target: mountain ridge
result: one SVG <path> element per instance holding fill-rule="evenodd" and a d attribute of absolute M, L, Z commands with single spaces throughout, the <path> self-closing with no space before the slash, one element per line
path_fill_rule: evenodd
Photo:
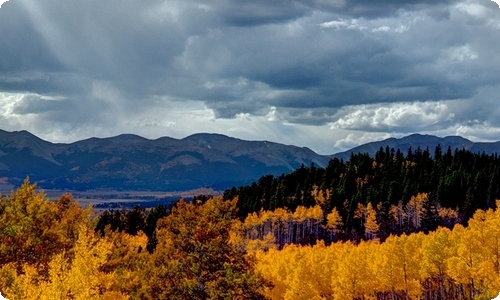
<path fill-rule="evenodd" d="M 334 158 L 348 160 L 352 153 L 367 153 L 373 156 L 382 146 L 401 150 L 405 156 L 409 149 L 428 148 L 432 155 L 438 143 L 445 152 L 448 147 L 462 149 L 489 154 L 500 153 L 500 142 L 484 143 L 476 143 L 459 136 L 438 137 L 430 135 L 414 134 L 400 138 L 393 138 L 364 144 L 346 151 L 330 155 L 321 155 L 308 148 L 282 144 L 269 141 L 249 141 L 214 133 L 198 133 L 179 139 L 165 136 L 155 139 L 149 139 L 133 134 L 123 134 L 112 137 L 100 138 L 94 137 L 70 143 L 54 143 L 41 139 L 27 131 L 17 131 L 11 132 L 0 130 L 0 178 L 6 179 L 13 184 L 18 184 L 28 176 L 43 188 L 82 190 L 103 188 L 121 190 L 183 190 L 204 187 L 223 189 L 236 185 L 249 184 L 265 175 L 278 175 L 289 173 L 303 165 L 313 164 L 323 168 Z"/>
<path fill-rule="evenodd" d="M 73 189 L 79 190 L 96 188 L 154 190 L 179 190 L 211 186 L 225 188 L 232 184 L 247 184 L 268 173 L 276 175 L 290 172 L 304 164 L 308 166 L 312 163 L 324 167 L 329 161 L 329 156 L 322 156 L 307 148 L 280 144 L 267 141 L 247 141 L 218 134 L 203 133 L 191 135 L 182 139 L 163 137 L 154 140 L 131 134 L 122 134 L 117 136 L 104 138 L 90 138 L 70 143 L 53 143 L 40 139 L 26 131 L 10 132 L 0 130 L 0 177 L 8 178 L 11 183 L 18 183 L 28 176 L 44 188 Z"/>

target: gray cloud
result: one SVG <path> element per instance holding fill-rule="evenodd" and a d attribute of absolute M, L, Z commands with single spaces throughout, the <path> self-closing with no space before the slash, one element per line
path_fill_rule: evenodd
<path fill-rule="evenodd" d="M 184 132 L 203 131 L 206 123 L 196 123 L 197 129 L 182 124 L 168 109 L 182 103 L 198 103 L 212 113 L 204 115 L 207 120 L 231 119 L 237 122 L 241 116 L 251 116 L 255 122 L 279 122 L 285 126 L 307 126 L 344 132 L 344 145 L 363 140 L 352 136 L 353 132 L 371 132 L 366 138 L 419 131 L 464 132 L 480 137 L 479 126 L 490 127 L 493 134 L 500 125 L 496 117 L 500 58 L 499 50 L 500 10 L 489 0 L 404 1 L 386 0 L 355 0 L 252 1 L 234 0 L 195 1 L 167 0 L 137 1 L 13 0 L 3 4 L 0 13 L 0 93 L 26 95 L 2 112 L 4 125 L 43 122 L 49 132 L 51 126 L 69 129 L 95 127 L 94 132 L 105 126 L 115 126 L 114 132 L 127 131 L 127 120 L 131 120 L 135 128 L 150 128 L 135 124 L 145 119 L 144 114 L 163 113 L 168 119 L 146 124 L 169 124 L 165 129 L 173 130 L 171 125 L 186 126 Z M 191 111 L 182 105 L 186 115 Z"/>

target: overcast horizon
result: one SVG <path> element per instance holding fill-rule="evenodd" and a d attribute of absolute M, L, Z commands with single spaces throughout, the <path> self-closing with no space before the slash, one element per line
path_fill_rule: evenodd
<path fill-rule="evenodd" d="M 367 142 L 419 133 L 441 136 L 459 135 L 474 141 L 500 141 L 500 53 L 500 7 L 491 0 L 382 0 L 378 1 L 344 0 L 261 1 L 227 0 L 198 1 L 168 0 L 135 1 L 13 0 L 0 2 L 0 129 L 11 131 L 26 130 L 48 141 L 68 143 L 92 137 L 107 137 L 130 133 L 153 139 L 165 136 L 181 138 L 197 133 L 218 133 L 246 140 L 264 140 L 307 147 L 321 154 L 337 153 Z"/>

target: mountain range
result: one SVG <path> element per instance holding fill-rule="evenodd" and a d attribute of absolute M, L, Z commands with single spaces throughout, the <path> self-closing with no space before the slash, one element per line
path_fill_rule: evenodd
<path fill-rule="evenodd" d="M 382 147 L 400 149 L 405 155 L 409 148 L 430 149 L 431 153 L 438 144 L 445 150 L 449 147 L 469 150 L 473 152 L 500 153 L 500 142 L 490 143 L 475 143 L 461 137 L 455 136 L 441 138 L 434 136 L 417 134 L 398 139 L 394 138 L 365 144 L 345 152 L 329 155 L 320 155 L 308 148 L 282 144 L 266 141 L 247 141 L 218 134 L 201 133 L 178 139 L 167 137 L 151 140 L 136 135 L 126 134 L 108 138 L 92 138 L 71 143 L 52 143 L 41 139 L 26 131 L 9 132 L 0 130 L 0 182 L 17 185 L 28 176 L 44 189 L 90 190 L 95 189 L 164 191 L 184 190 L 206 187 L 221 190 L 229 187 L 248 184 L 267 174 L 278 175 L 291 172 L 302 165 L 316 165 L 324 168 L 332 158 L 341 158 L 347 160 L 352 152 L 356 153 L 360 152 L 372 155 Z"/>

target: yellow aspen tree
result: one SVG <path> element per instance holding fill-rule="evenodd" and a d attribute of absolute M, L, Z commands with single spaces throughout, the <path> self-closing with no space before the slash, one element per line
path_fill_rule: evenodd
<path fill-rule="evenodd" d="M 42 296 L 46 299 L 64 299 L 68 297 L 69 293 L 68 278 L 70 270 L 70 266 L 67 260 L 63 254 L 59 254 L 53 258 L 49 265 L 49 277 L 48 281 L 42 282 L 39 287 Z"/>
<path fill-rule="evenodd" d="M 343 223 L 342 219 L 336 207 L 334 207 L 330 213 L 326 216 L 327 221 L 326 228 L 330 236 L 330 240 L 333 240 L 336 236 L 341 230 Z"/>
<path fill-rule="evenodd" d="M 245 238 L 250 239 L 258 239 L 260 235 L 261 230 L 261 226 L 260 219 L 257 213 L 253 212 L 253 213 L 247 215 L 247 216 L 244 221 L 243 226 L 244 233 Z"/>
<path fill-rule="evenodd" d="M 17 276 L 17 270 L 16 266 L 12 263 L 10 263 L 0 266 L 0 292 L 4 292 L 5 291 L 10 287 L 12 287 L 14 281 Z"/>
<path fill-rule="evenodd" d="M 469 297 L 474 298 L 478 289 L 481 289 L 480 282 L 476 276 L 482 276 L 477 273 L 480 262 L 479 248 L 477 243 L 480 242 L 478 238 L 474 232 L 465 228 L 461 225 L 456 225 L 451 233 L 450 239 L 451 239 L 453 247 L 448 259 L 447 260 L 447 273 L 454 281 L 466 288 Z"/>
<path fill-rule="evenodd" d="M 87 228 L 82 226 L 76 244 L 69 257 L 64 253 L 56 255 L 49 263 L 48 278 L 41 277 L 35 268 L 29 265 L 25 265 L 23 274 L 18 276 L 14 281 L 12 288 L 7 289 L 6 296 L 10 299 L 24 299 L 53 300 L 74 299 L 78 300 L 101 299 L 112 284 L 114 280 L 112 274 L 107 274 L 100 271 L 100 267 L 105 263 L 111 250 L 111 244 L 95 236 L 94 232 Z M 117 300 L 129 298 L 119 293 L 112 293 L 116 296 L 121 295 L 123 296 L 114 298 Z"/>
<path fill-rule="evenodd" d="M 273 284 L 264 288 L 264 297 L 271 299 L 284 299 L 285 294 L 290 287 L 290 283 L 291 275 L 294 269 L 302 267 L 295 259 L 295 253 L 299 246 L 295 245 L 287 245 L 281 250 L 273 249 L 269 249 L 269 251 L 257 251 L 255 255 L 256 261 L 255 269 L 257 273 L 261 274 L 264 278 Z"/>
<path fill-rule="evenodd" d="M 367 206 L 366 209 L 366 220 L 364 223 L 365 230 L 365 234 L 368 239 L 375 239 L 377 236 L 378 231 L 379 233 L 379 226 L 376 217 L 376 212 L 373 208 L 370 202 Z"/>
<path fill-rule="evenodd" d="M 78 235 L 79 226 L 88 223 L 92 212 L 92 208 L 84 209 L 80 208 L 70 195 L 66 194 L 54 202 L 48 199 L 43 191 L 37 191 L 36 184 L 31 184 L 27 178 L 18 189 L 6 197 L 1 197 L 0 204 L 1 208 L 0 219 L 0 264 L 13 263 L 17 265 L 19 271 L 24 263 L 35 265 L 43 271 L 52 257 L 62 251 L 66 251 L 73 247 Z"/>
<path fill-rule="evenodd" d="M 492 264 L 493 271 L 496 275 L 500 275 L 500 209 L 499 211 L 500 201 L 497 200 L 497 210 L 488 209 L 487 211 L 478 210 L 469 221 L 469 229 L 475 231 L 479 236 L 481 245 L 483 246 L 484 255 L 489 259 Z"/>
<path fill-rule="evenodd" d="M 294 260 L 294 267 L 289 269 L 289 275 L 287 278 L 287 285 L 288 287 L 284 295 L 284 300 L 313 299 L 316 293 L 316 292 L 310 284 L 312 275 L 313 276 L 317 274 L 312 274 L 312 269 L 310 264 L 311 252 L 311 246 L 299 246 L 294 248 L 294 251 L 290 253 L 289 259 Z"/>
<path fill-rule="evenodd" d="M 333 290 L 331 284 L 331 274 L 336 271 L 331 267 L 335 266 L 329 260 L 328 249 L 322 241 L 313 246 L 303 246 L 294 248 L 293 258 L 295 267 L 290 269 L 291 273 L 287 280 L 288 288 L 282 298 L 289 300 L 310 299 L 333 299 Z"/>
<path fill-rule="evenodd" d="M 314 291 L 312 299 L 334 299 L 334 295 L 331 278 L 331 274 L 335 271 L 335 264 L 334 260 L 335 258 L 329 250 L 329 246 L 327 247 L 323 241 L 319 241 L 317 244 L 310 248 L 309 259 L 310 267 L 311 271 L 309 276 L 310 280 L 308 286 Z"/>
<path fill-rule="evenodd" d="M 332 281 L 332 285 L 334 289 L 335 298 L 344 299 L 348 299 L 361 298 L 373 295 L 373 290 L 379 284 L 376 282 L 377 278 L 373 273 L 373 265 L 370 264 L 372 250 L 374 251 L 373 245 L 379 245 L 375 242 L 362 242 L 357 246 L 347 243 L 347 247 L 343 248 L 340 257 L 341 262 L 338 266 L 337 272 L 333 274 Z"/>
<path fill-rule="evenodd" d="M 401 235 L 398 239 L 399 244 L 402 248 L 399 258 L 403 272 L 403 276 L 405 296 L 405 300 L 412 299 L 419 299 L 421 295 L 421 284 L 422 279 L 421 274 L 421 264 L 423 257 L 422 246 L 423 240 L 426 236 L 422 232 L 409 235 Z"/>
<path fill-rule="evenodd" d="M 379 291 L 387 292 L 391 292 L 391 299 L 395 298 L 397 293 L 405 290 L 404 281 L 404 264 L 400 259 L 404 255 L 400 239 L 391 235 L 380 246 L 377 252 L 378 255 L 375 260 L 376 271 L 375 272 L 380 280 L 380 286 Z"/>
<path fill-rule="evenodd" d="M 434 232 L 429 233 L 423 241 L 422 248 L 423 252 L 422 267 L 421 269 L 422 277 L 427 279 L 429 283 L 437 283 L 437 290 L 426 290 L 430 293 L 436 294 L 443 299 L 446 297 L 445 282 L 448 276 L 448 266 L 446 262 L 452 251 L 452 246 L 450 238 L 452 232 L 446 228 L 440 227 Z"/>
<path fill-rule="evenodd" d="M 105 232 L 104 239 L 112 245 L 110 253 L 104 265 L 99 268 L 102 271 L 113 275 L 113 283 L 109 289 L 109 293 L 112 291 L 130 295 L 140 289 L 141 284 L 140 271 L 146 267 L 150 256 L 146 249 L 148 238 L 141 230 L 135 235 L 131 235 L 124 232 L 114 231 Z"/>
<path fill-rule="evenodd" d="M 367 214 L 367 207 L 360 203 L 359 204 L 358 202 L 357 207 L 354 213 L 354 218 L 360 219 L 361 224 L 364 224 Z"/>
<path fill-rule="evenodd" d="M 244 231 L 243 229 L 244 223 L 239 220 L 240 219 L 234 219 L 231 225 L 231 229 L 229 233 L 229 243 L 240 250 L 241 251 L 245 251 L 246 247 L 247 239 L 244 235 Z"/>
<path fill-rule="evenodd" d="M 500 200 L 497 200 L 496 210 L 487 210 L 484 221 L 479 228 L 483 228 L 484 243 L 482 243 L 483 247 L 484 255 L 487 259 L 483 262 L 483 268 L 488 276 L 488 280 L 485 282 L 490 295 L 497 295 L 500 291 Z M 476 224 L 472 224 L 473 229 Z"/>
<path fill-rule="evenodd" d="M 331 197 L 331 190 L 329 189 L 323 190 L 319 190 L 317 186 L 314 186 L 312 191 L 311 194 L 314 200 L 315 200 L 315 204 L 320 206 L 323 210 Z"/>
<path fill-rule="evenodd" d="M 249 252 L 250 253 L 254 253 L 258 251 L 268 251 L 268 250 L 276 248 L 276 240 L 273 234 L 269 233 L 262 239 L 247 240 L 245 247 L 245 251 Z"/>
<path fill-rule="evenodd" d="M 359 287 L 360 297 L 366 299 L 375 298 L 375 293 L 380 286 L 379 279 L 375 272 L 375 264 L 377 253 L 380 248 L 380 244 L 378 240 L 362 242 L 356 246 L 360 263 L 362 272 L 360 272 L 361 278 L 360 277 Z"/>
<path fill-rule="evenodd" d="M 376 271 L 374 272 L 380 278 L 380 287 L 377 291 L 385 291 L 390 293 L 392 299 L 400 298 L 407 299 L 418 299 L 420 295 L 420 285 L 419 266 L 421 259 L 420 248 L 419 235 L 413 234 L 409 236 L 403 235 L 398 237 L 392 236 L 388 238 L 380 245 L 378 255 L 375 260 Z"/>
<path fill-rule="evenodd" d="M 278 208 L 274 210 L 274 214 L 278 224 L 277 243 L 281 246 L 291 243 L 292 232 L 293 228 L 292 223 L 292 217 L 290 213 L 287 209 L 282 208 Z"/>
<path fill-rule="evenodd" d="M 308 226 L 307 231 L 308 234 L 314 234 L 315 241 L 316 240 L 318 240 L 319 236 L 319 230 L 320 226 L 323 221 L 324 217 L 323 211 L 319 205 L 317 205 L 308 209 L 307 210 L 307 215 L 306 213 Z"/>
<path fill-rule="evenodd" d="M 359 272 L 358 267 L 355 263 L 361 264 L 363 268 L 366 266 L 357 260 L 356 246 L 349 242 L 345 243 L 335 243 L 330 246 L 335 249 L 337 256 L 337 262 L 335 265 L 335 271 L 331 276 L 334 298 L 342 300 L 354 299 L 358 295 L 357 291 L 359 288 Z"/>
<path fill-rule="evenodd" d="M 353 245 L 349 242 L 344 243 L 342 242 L 336 242 L 338 243 L 333 243 L 326 247 L 326 257 L 325 257 L 328 267 L 328 271 L 330 275 L 330 283 L 332 299 L 341 299 L 341 293 L 339 293 L 339 282 L 340 280 L 338 276 L 334 275 L 338 273 L 343 263 L 343 258 L 346 254 L 347 249 L 352 249 Z"/>
<path fill-rule="evenodd" d="M 111 251 L 112 244 L 105 241 L 94 236 L 94 234 L 85 228 L 81 228 L 78 240 L 74 249 L 74 257 L 71 262 L 71 268 L 68 277 L 68 282 L 69 293 L 76 299 L 90 299 L 97 298 L 102 290 L 106 290 L 111 282 L 111 278 L 104 274 L 100 273 L 99 269 L 107 260 L 107 258 Z"/>
<path fill-rule="evenodd" d="M 307 208 L 303 206 L 298 206 L 293 214 L 293 221 L 296 225 L 297 229 L 297 240 L 302 239 L 305 237 L 305 222 L 307 219 Z"/>
<path fill-rule="evenodd" d="M 476 256 L 476 266 L 475 279 L 476 283 L 481 282 L 482 286 L 476 285 L 479 294 L 488 296 L 497 295 L 500 290 L 500 278 L 499 269 L 500 247 L 500 213 L 498 209 L 494 210 L 490 209 L 486 211 L 478 210 L 469 221 L 469 225 L 467 229 L 474 235 L 474 239 L 473 243 Z M 500 203 L 497 202 L 497 207 Z"/>
<path fill-rule="evenodd" d="M 273 287 L 268 289 L 265 294 L 269 299 L 285 299 L 290 300 L 294 299 L 298 300 L 303 299 L 334 299 L 333 295 L 332 274 L 336 274 L 337 266 L 341 263 L 339 257 L 339 249 L 346 246 L 343 244 L 333 244 L 327 247 L 322 241 L 313 246 L 309 246 L 287 245 L 280 251 L 274 249 L 266 252 L 260 251 L 256 252 L 257 262 L 256 270 L 273 283 Z"/>
<path fill-rule="evenodd" d="M 274 234 L 273 229 L 273 223 L 274 215 L 272 211 L 262 210 L 259 213 L 259 217 L 262 230 L 259 238 L 261 238 L 261 239 L 265 236 L 269 234 Z"/>
<path fill-rule="evenodd" d="M 440 205 L 437 209 L 437 212 L 442 224 L 447 224 L 445 225 L 450 226 L 456 223 L 458 219 L 458 212 L 455 210 L 450 208 L 440 207 Z"/>
<path fill-rule="evenodd" d="M 10 300 L 32 300 L 43 299 L 41 295 L 42 291 L 38 283 L 41 280 L 43 280 L 39 274 L 37 268 L 26 263 L 22 267 L 22 275 L 16 275 L 10 287 L 8 287 L 3 291 L 3 295 Z"/>
<path fill-rule="evenodd" d="M 404 210 L 403 203 L 401 199 L 396 207 L 396 205 L 391 205 L 389 212 L 389 214 L 394 220 L 399 228 L 403 228 L 404 224 L 404 221 L 407 217 L 406 213 Z"/>
<path fill-rule="evenodd" d="M 410 200 L 405 207 L 406 214 L 409 220 L 409 223 L 413 225 L 414 228 L 420 228 L 421 226 L 422 216 L 423 218 L 425 204 L 429 201 L 427 193 L 419 193 L 415 196 L 412 196 Z"/>

